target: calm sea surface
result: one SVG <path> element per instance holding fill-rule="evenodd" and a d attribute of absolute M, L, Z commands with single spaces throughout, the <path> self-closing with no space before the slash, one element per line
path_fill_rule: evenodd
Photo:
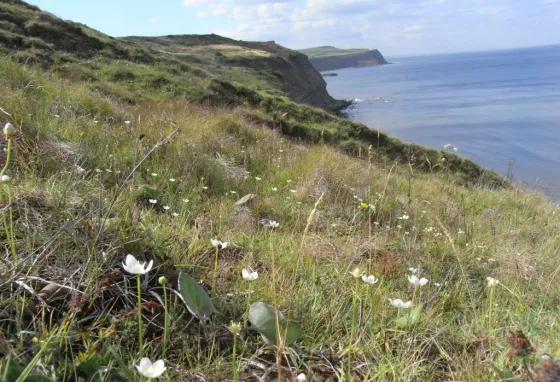
<path fill-rule="evenodd" d="M 399 58 L 388 59 L 393 65 L 340 70 L 337 77 L 325 77 L 329 93 L 336 98 L 354 99 L 356 103 L 350 113 L 351 118 L 408 142 L 413 142 L 440 149 L 448 143 L 457 147 L 460 155 L 464 155 L 485 166 L 505 175 L 510 162 L 514 160 L 513 177 L 532 189 L 538 189 L 556 201 L 560 201 L 560 45 L 499 51 Z"/>

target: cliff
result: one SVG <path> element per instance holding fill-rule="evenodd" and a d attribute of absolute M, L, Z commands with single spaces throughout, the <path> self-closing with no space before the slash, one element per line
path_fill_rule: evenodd
<path fill-rule="evenodd" d="M 18 0 L 6 0 L 0 4 L 0 52 L 8 53 L 21 62 L 39 63 L 43 66 L 69 72 L 68 66 L 75 64 L 73 75 L 92 80 L 99 80 L 99 70 L 92 70 L 92 64 L 106 67 L 102 72 L 109 75 L 110 80 L 155 81 L 155 84 L 197 100 L 207 97 L 214 97 L 216 82 L 227 83 L 270 95 L 288 97 L 297 102 L 324 109 L 330 112 L 337 112 L 347 104 L 343 101 L 337 101 L 328 94 L 325 81 L 309 62 L 304 54 L 283 47 L 273 42 L 254 42 L 238 41 L 216 35 L 189 35 L 113 38 L 81 24 L 63 20 L 34 6 Z M 132 73 L 131 64 L 112 72 L 117 61 L 150 66 L 150 76 L 138 78 Z M 126 96 L 128 100 L 142 96 L 142 90 L 132 86 L 138 94 Z M 181 82 L 185 85 L 179 88 L 171 84 Z M 106 86 L 106 91 L 114 90 L 115 86 Z M 84 60 L 93 61 L 86 64 Z"/>
<path fill-rule="evenodd" d="M 213 34 L 211 35 L 183 35 L 156 37 L 128 37 L 121 40 L 128 46 L 140 48 L 148 47 L 153 51 L 169 54 L 192 61 L 196 59 L 197 63 L 217 76 L 245 86 L 249 86 L 256 90 L 263 90 L 275 95 L 286 95 L 294 101 L 334 112 L 338 111 L 347 104 L 343 101 L 336 100 L 329 95 L 326 88 L 326 83 L 304 54 L 288 49 L 277 44 L 273 41 L 261 42 L 238 41 Z"/>
<path fill-rule="evenodd" d="M 328 47 L 322 47 L 300 50 L 301 53 L 308 55 L 311 63 L 317 71 L 324 71 L 355 67 L 361 67 L 388 64 L 388 63 L 380 52 L 376 49 L 372 50 L 356 49 L 345 50 L 327 46 Z"/>

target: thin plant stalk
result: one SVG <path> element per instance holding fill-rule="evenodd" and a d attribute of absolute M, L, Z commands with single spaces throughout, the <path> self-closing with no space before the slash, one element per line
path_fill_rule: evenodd
<path fill-rule="evenodd" d="M 141 359 L 143 356 L 143 339 L 142 316 L 142 312 L 141 289 L 141 276 L 139 273 L 137 276 L 137 284 L 138 306 L 138 310 L 137 314 L 138 320 L 138 327 L 139 349 L 139 355 Z"/>
<path fill-rule="evenodd" d="M 353 296 L 352 309 L 352 321 L 351 326 L 350 343 L 348 351 L 348 374 L 351 379 L 351 373 L 352 351 L 352 347 L 353 347 L 355 331 L 357 323 L 358 296 L 360 283 L 360 278 L 356 277 L 355 280 L 355 287 Z"/>
<path fill-rule="evenodd" d="M 248 288 L 246 298 L 246 310 L 244 316 L 243 328 L 244 326 L 245 328 L 248 324 L 248 322 L 249 316 L 248 318 L 250 306 L 250 291 Z"/>
<path fill-rule="evenodd" d="M 15 264 L 18 262 L 16 249 L 15 246 L 14 234 L 13 223 L 12 198 L 11 194 L 10 185 L 7 185 L 8 204 L 9 210 L 9 226 L 4 215 L 4 226 L 7 237 L 9 241 L 10 250 Z M 0 173 L 0 177 L 5 173 L 9 166 L 11 160 L 12 144 L 13 138 L 8 138 L 6 162 Z"/>
<path fill-rule="evenodd" d="M 492 317 L 493 303 L 494 291 L 495 287 L 491 285 L 490 289 L 489 300 L 488 322 L 488 343 L 490 351 L 492 351 Z"/>
<path fill-rule="evenodd" d="M 164 333 L 162 347 L 163 345 L 162 353 L 164 359 L 166 353 L 168 338 L 168 306 L 167 293 L 167 289 L 165 285 L 163 285 L 164 303 Z"/>
<path fill-rule="evenodd" d="M 212 287 L 212 294 L 215 295 L 216 291 L 216 284 L 218 269 L 218 265 L 219 249 L 220 248 L 216 247 L 215 252 L 215 258 L 213 274 Z"/>
<path fill-rule="evenodd" d="M 233 378 L 234 382 L 238 382 L 238 376 L 237 369 L 238 371 L 237 364 L 237 355 L 236 351 L 237 343 L 237 334 L 233 334 L 233 345 L 232 364 L 232 368 Z"/>

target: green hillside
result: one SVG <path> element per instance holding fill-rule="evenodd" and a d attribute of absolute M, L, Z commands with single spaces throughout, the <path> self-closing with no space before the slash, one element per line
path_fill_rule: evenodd
<path fill-rule="evenodd" d="M 271 43 L 238 42 L 213 35 L 115 39 L 72 22 L 66 22 L 18 0 L 0 2 L 0 123 L 4 130 L 0 177 L 0 381 L 296 381 L 390 381 L 552 381 L 560 368 L 560 215 L 557 207 L 538 194 L 523 192 L 502 177 L 452 153 L 407 144 L 327 112 L 338 103 L 328 97 L 295 99 L 322 82 L 292 84 L 302 76 L 317 76 L 305 56 Z M 166 370 L 138 368 L 143 357 L 163 361 Z M 129 254 L 146 264 L 135 269 Z"/>
<path fill-rule="evenodd" d="M 318 47 L 297 50 L 301 53 L 307 55 L 310 59 L 334 56 L 340 56 L 352 54 L 363 53 L 368 51 L 368 49 L 342 49 L 331 46 L 322 46 Z"/>
<path fill-rule="evenodd" d="M 300 50 L 299 52 L 308 56 L 311 63 L 317 71 L 325 71 L 349 68 L 363 67 L 389 64 L 381 53 L 376 49 L 372 50 L 362 49 L 341 49 L 330 46 L 324 46 Z"/>

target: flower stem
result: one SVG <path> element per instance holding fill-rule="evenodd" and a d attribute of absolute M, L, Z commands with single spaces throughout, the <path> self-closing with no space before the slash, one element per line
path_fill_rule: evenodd
<path fill-rule="evenodd" d="M 138 310 L 137 314 L 138 320 L 138 326 L 139 348 L 139 353 L 141 359 L 143 356 L 143 339 L 142 316 L 142 311 L 141 288 L 141 278 L 140 274 L 137 274 L 137 284 L 138 306 Z"/>
<path fill-rule="evenodd" d="M 162 350 L 163 358 L 165 358 L 166 350 L 167 346 L 168 330 L 168 308 L 167 293 L 167 289 L 165 285 L 163 285 L 164 303 L 164 327 L 163 348 Z"/>
<path fill-rule="evenodd" d="M 352 309 L 352 323 L 351 328 L 350 343 L 348 351 L 348 374 L 351 380 L 351 362 L 355 331 L 357 318 L 358 298 L 358 292 L 360 279 L 355 277 L 355 286 L 353 298 Z"/>
<path fill-rule="evenodd" d="M 246 310 L 244 314 L 244 320 L 243 327 L 246 327 L 248 324 L 248 318 L 250 306 L 250 291 L 248 288 L 246 298 Z"/>
<path fill-rule="evenodd" d="M 215 259 L 213 275 L 212 288 L 212 295 L 215 295 L 216 287 L 216 283 L 218 268 L 218 261 L 219 249 L 220 248 L 216 247 L 215 254 Z"/>
<path fill-rule="evenodd" d="M 488 323 L 488 342 L 490 351 L 492 351 L 492 340 L 491 336 L 492 330 L 492 312 L 493 306 L 494 286 L 490 286 L 489 302 Z"/>
<path fill-rule="evenodd" d="M 18 262 L 16 249 L 15 246 L 13 223 L 12 200 L 10 188 L 9 184 L 6 185 L 7 189 L 9 212 L 10 217 L 9 227 L 7 223 L 4 215 L 4 225 L 7 237 L 9 241 L 10 249 L 13 259 L 14 263 Z M 12 144 L 13 139 L 8 137 L 7 151 L 6 158 L 6 162 L 0 173 L 0 176 L 4 175 L 5 172 L 9 166 L 11 158 Z"/>
<path fill-rule="evenodd" d="M 234 334 L 233 345 L 232 365 L 232 370 L 234 382 L 237 382 L 238 380 L 237 365 L 236 352 L 237 338 L 237 334 Z"/>

